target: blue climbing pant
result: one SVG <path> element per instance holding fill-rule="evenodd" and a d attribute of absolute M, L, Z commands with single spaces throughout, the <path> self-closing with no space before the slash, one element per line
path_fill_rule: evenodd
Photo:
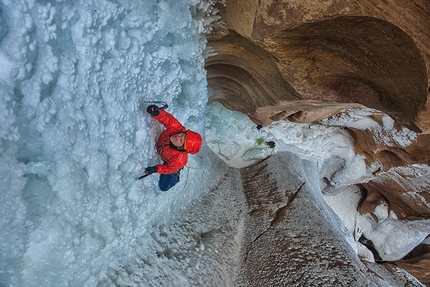
<path fill-rule="evenodd" d="M 168 174 L 160 174 L 159 185 L 160 190 L 162 191 L 166 191 L 168 190 L 179 182 L 179 176 L 178 172 L 174 172 L 176 173 Z"/>

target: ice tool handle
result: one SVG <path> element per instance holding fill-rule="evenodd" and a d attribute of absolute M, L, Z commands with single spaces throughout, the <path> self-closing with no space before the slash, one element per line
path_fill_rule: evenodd
<path fill-rule="evenodd" d="M 145 172 L 144 173 L 144 174 L 135 178 L 135 180 L 140 180 L 150 175 L 151 174 L 149 174 Z"/>

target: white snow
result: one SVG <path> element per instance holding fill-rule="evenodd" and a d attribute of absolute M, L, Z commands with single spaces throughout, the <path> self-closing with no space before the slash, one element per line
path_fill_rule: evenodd
<path fill-rule="evenodd" d="M 278 151 L 289 151 L 314 162 L 322 178 L 344 163 L 346 167 L 327 180 L 313 179 L 314 188 L 338 197 L 331 198 L 334 209 L 347 202 L 351 208 L 357 204 L 357 196 L 351 186 L 369 178 L 362 158 L 354 153 L 350 136 L 342 128 L 277 122 L 259 131 L 246 116 L 228 111 L 217 104 L 206 107 L 208 96 L 204 58 L 208 51 L 203 33 L 210 31 L 211 24 L 219 18 L 211 1 L 183 0 L 65 1 L 3 0 L 1 4 L 0 31 L 0 144 L 0 174 L 0 286 L 155 286 L 216 286 L 229 286 L 238 259 L 246 209 L 238 180 L 234 182 L 222 181 L 227 169 L 206 147 L 197 155 L 191 156 L 180 183 L 169 192 L 159 192 L 156 175 L 135 182 L 145 167 L 158 161 L 153 145 L 162 128 L 146 115 L 144 101 L 162 100 L 169 103 L 169 111 L 190 129 L 205 134 L 205 118 L 207 113 L 206 142 L 225 162 L 234 167 L 242 167 L 256 162 Z M 395 228 L 398 232 L 384 251 L 387 257 L 403 254 L 424 237 L 424 225 L 407 224 L 388 218 L 385 226 L 379 227 L 367 220 L 362 227 L 363 231 L 383 241 Z M 349 229 L 358 224 L 357 215 L 349 209 L 344 208 L 337 211 Z M 395 133 L 397 141 L 408 143 L 415 136 L 411 131 L 403 130 Z M 277 145 L 274 150 L 258 143 L 257 138 L 276 141 Z M 221 190 L 238 192 L 211 193 L 211 186 L 221 184 Z M 390 119 L 384 118 L 384 133 L 392 132 Z M 342 119 L 338 123 L 348 125 L 348 120 Z M 363 119 L 357 126 L 366 126 Z"/>
<path fill-rule="evenodd" d="M 343 110 L 340 115 L 336 115 L 335 117 L 325 119 L 321 122 L 326 125 L 356 128 L 360 130 L 367 130 L 372 131 L 373 136 L 376 143 L 383 144 L 389 146 L 396 144 L 405 147 L 410 145 L 416 138 L 417 134 L 407 128 L 403 127 L 400 129 L 395 127 L 393 119 L 387 115 L 370 108 L 349 108 Z M 375 121 L 376 116 L 382 123 Z"/>

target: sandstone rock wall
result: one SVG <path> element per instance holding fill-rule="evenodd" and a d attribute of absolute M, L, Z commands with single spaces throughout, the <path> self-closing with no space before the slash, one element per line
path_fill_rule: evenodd
<path fill-rule="evenodd" d="M 383 1 L 374 0 L 366 1 L 288 1 L 258 1 L 230 0 L 225 7 L 221 7 L 223 19 L 226 23 L 227 31 L 216 30 L 212 35 L 209 43 L 219 55 L 207 61 L 209 85 L 212 87 L 219 86 L 223 79 L 227 81 L 228 77 L 216 73 L 216 78 L 212 73 L 212 64 L 216 62 L 216 71 L 220 71 L 224 65 L 230 68 L 240 67 L 239 62 L 246 62 L 255 69 L 255 73 L 269 77 L 274 74 L 265 68 L 260 70 L 261 61 L 253 61 L 255 56 L 247 47 L 256 46 L 267 52 L 263 60 L 275 63 L 287 85 L 291 85 L 300 95 L 301 100 L 314 100 L 361 103 L 365 105 L 385 112 L 412 128 L 425 131 L 429 130 L 429 115 L 426 107 L 429 94 L 428 86 L 430 71 L 430 33 L 426 33 L 430 25 L 430 3 L 425 0 L 407 2 L 399 0 Z M 228 106 L 234 105 L 236 98 L 245 98 L 238 88 L 222 92 L 222 97 L 230 99 L 222 102 Z M 253 87 L 252 83 L 259 82 L 256 77 L 253 82 L 246 73 L 235 81 L 235 86 Z M 284 93 L 277 91 L 276 97 L 291 100 L 291 92 L 288 88 Z M 246 104 L 249 115 L 255 114 L 255 106 Z M 233 35 L 223 37 L 223 33 L 232 33 Z M 268 98 L 275 96 L 268 91 Z"/>

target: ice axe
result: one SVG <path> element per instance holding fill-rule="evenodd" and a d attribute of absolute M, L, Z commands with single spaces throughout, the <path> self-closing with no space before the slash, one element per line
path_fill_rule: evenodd
<path fill-rule="evenodd" d="M 144 174 L 135 178 L 135 180 L 140 180 L 145 177 L 151 174 L 145 173 Z"/>
<path fill-rule="evenodd" d="M 163 110 L 168 108 L 168 104 L 166 102 L 162 101 L 144 101 L 141 103 L 146 104 L 151 104 L 158 105 L 162 105 L 163 106 L 159 107 L 157 105 L 158 109 Z"/>

